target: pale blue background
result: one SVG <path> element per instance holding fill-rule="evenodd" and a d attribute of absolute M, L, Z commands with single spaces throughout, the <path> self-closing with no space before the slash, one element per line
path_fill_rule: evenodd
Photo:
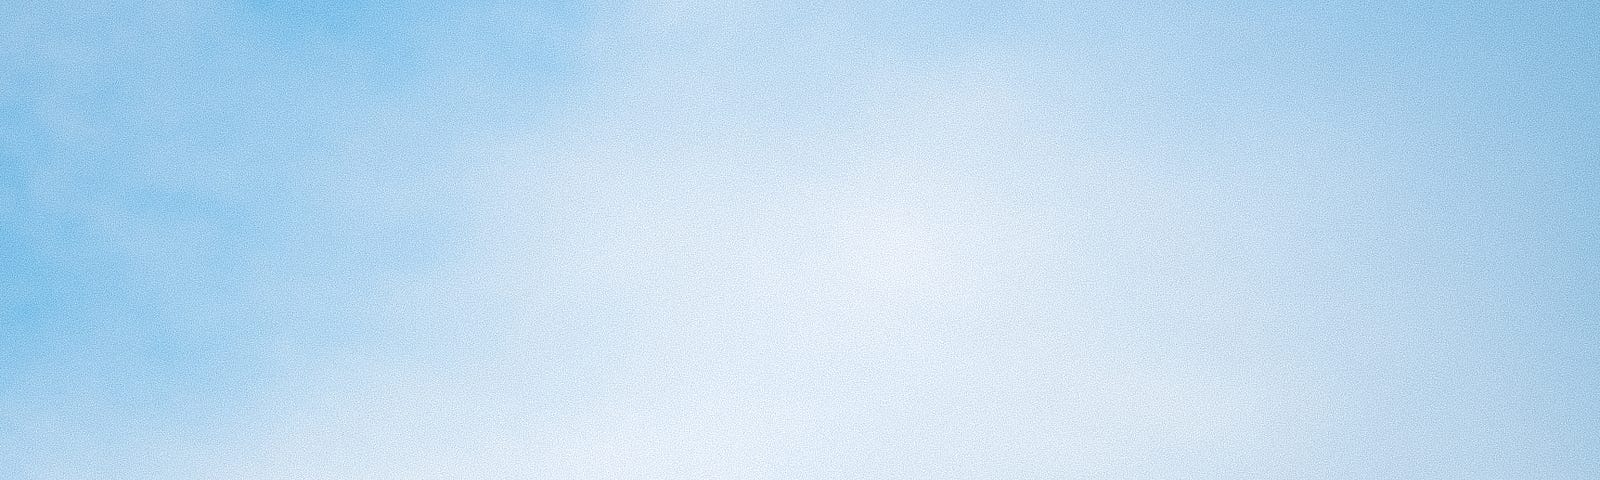
<path fill-rule="evenodd" d="M 0 478 L 1394 478 L 1600 478 L 1600 61 L 1600 2 L 1184 2 L 796 2 L 697 0 L 622 3 L 157 1 L 0 2 Z"/>

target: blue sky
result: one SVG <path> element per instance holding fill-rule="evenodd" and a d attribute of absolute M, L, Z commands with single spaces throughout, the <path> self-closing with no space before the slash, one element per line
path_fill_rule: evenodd
<path fill-rule="evenodd" d="M 0 6 L 0 478 L 1594 478 L 1600 469 L 1600 156 L 1600 8 L 1581 2 L 1349 2 L 1331 6 L 1265 2 L 732 2 L 238 2 L 174 0 L 155 2 L 11 2 Z"/>

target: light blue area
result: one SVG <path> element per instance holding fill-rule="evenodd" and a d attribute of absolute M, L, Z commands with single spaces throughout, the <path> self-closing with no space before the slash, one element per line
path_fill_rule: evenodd
<path fill-rule="evenodd" d="M 1580 2 L 1292 5 L 1281 2 L 1206 2 L 1172 6 L 1123 2 L 465 2 L 14 2 L 0 6 L 0 478 L 1596 478 L 1600 465 L 1600 97 L 1600 9 Z"/>

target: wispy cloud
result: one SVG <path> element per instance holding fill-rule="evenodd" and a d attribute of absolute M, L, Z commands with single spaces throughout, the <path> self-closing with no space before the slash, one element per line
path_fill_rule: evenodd
<path fill-rule="evenodd" d="M 482 478 L 1194 476 L 1559 478 L 1596 471 L 1593 356 L 1596 266 L 1593 138 L 1573 134 L 1594 120 L 1598 95 L 1581 87 L 1594 41 L 1582 6 L 1507 12 L 1445 5 L 1333 9 L 1231 6 L 826 3 L 674 2 L 427 5 L 410 3 L 178 2 L 3 6 L 0 97 L 0 314 L 0 459 L 0 469 L 29 478 L 311 477 Z"/>

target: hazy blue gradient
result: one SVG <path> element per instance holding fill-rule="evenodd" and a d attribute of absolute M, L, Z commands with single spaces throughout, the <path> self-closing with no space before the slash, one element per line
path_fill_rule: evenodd
<path fill-rule="evenodd" d="M 702 0 L 638 2 L 44 1 L 0 1 L 0 479 L 565 478 L 973 478 L 1600 479 L 1600 2 L 1565 2 L 813 2 Z"/>

